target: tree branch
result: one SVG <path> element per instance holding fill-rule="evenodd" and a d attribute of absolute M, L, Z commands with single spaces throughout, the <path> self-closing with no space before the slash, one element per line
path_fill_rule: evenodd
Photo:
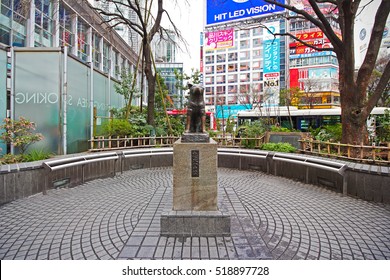
<path fill-rule="evenodd" d="M 341 51 L 342 42 L 339 38 L 335 33 L 330 25 L 328 20 L 325 17 L 320 11 L 315 1 L 316 0 L 309 0 L 310 4 L 314 5 L 313 10 L 317 9 L 322 16 L 317 15 L 318 19 L 313 16 L 307 12 L 303 10 L 298 9 L 293 6 L 281 3 L 275 0 L 264 0 L 265 2 L 277 5 L 291 11 L 303 16 L 305 19 L 311 22 L 324 32 L 324 33 L 331 42 L 336 53 Z"/>
<path fill-rule="evenodd" d="M 381 97 L 384 91 L 388 85 L 390 78 L 390 59 L 387 63 L 385 68 L 372 96 L 368 99 L 366 109 L 369 114 Z"/>
<path fill-rule="evenodd" d="M 368 85 L 370 76 L 373 71 L 378 55 L 380 47 L 382 40 L 384 30 L 386 23 L 390 10 L 390 0 L 382 0 L 382 1 L 377 11 L 371 35 L 370 40 L 364 60 L 358 72 L 356 80 L 358 83 L 357 85 L 360 90 L 366 89 Z"/>

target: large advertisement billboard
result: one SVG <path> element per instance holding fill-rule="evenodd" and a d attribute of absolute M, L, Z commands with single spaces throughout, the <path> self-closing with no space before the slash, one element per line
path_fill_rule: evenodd
<path fill-rule="evenodd" d="M 224 23 L 232 21 L 240 20 L 249 18 L 253 18 L 270 15 L 274 13 L 283 12 L 284 8 L 277 6 L 278 5 L 268 3 L 262 0 L 206 0 L 206 26 Z M 284 4 L 286 0 L 279 0 L 280 3 Z"/>
<path fill-rule="evenodd" d="M 205 35 L 205 39 L 206 43 L 205 48 L 206 46 L 206 50 L 213 50 L 217 49 L 233 47 L 234 45 L 234 29 L 232 28 L 230 29 L 222 30 L 210 32 L 206 32 Z"/>

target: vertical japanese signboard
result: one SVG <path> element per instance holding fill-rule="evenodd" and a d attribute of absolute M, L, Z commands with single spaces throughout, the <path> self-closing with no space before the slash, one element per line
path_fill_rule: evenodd
<path fill-rule="evenodd" d="M 263 39 L 264 50 L 263 51 L 263 75 L 264 87 L 263 85 L 264 93 L 264 100 L 266 105 L 275 106 L 279 105 L 280 78 L 280 38 L 273 35 L 280 32 L 280 25 L 278 20 L 274 22 L 265 23 L 266 29 L 264 32 Z"/>

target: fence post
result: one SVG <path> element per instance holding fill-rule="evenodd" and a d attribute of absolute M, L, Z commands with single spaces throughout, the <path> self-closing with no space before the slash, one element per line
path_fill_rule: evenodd
<path fill-rule="evenodd" d="M 375 143 L 373 143 L 372 146 L 372 158 L 374 162 L 376 159 L 376 150 L 375 152 L 376 148 Z"/>
<path fill-rule="evenodd" d="M 341 154 L 341 146 L 339 141 L 337 145 L 338 145 L 338 155 L 340 158 Z"/>
<path fill-rule="evenodd" d="M 364 157 L 364 149 L 363 144 L 365 143 L 361 142 L 361 148 L 360 152 L 361 150 L 360 155 L 362 161 Z"/>
<path fill-rule="evenodd" d="M 386 151 L 388 151 L 387 156 L 387 161 L 390 161 L 390 141 L 387 146 L 388 150 Z"/>

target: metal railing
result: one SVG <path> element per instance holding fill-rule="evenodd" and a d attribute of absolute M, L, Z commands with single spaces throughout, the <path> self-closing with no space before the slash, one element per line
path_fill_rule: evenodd
<path fill-rule="evenodd" d="M 105 152 L 107 153 L 102 153 L 87 155 L 78 156 L 65 158 L 61 159 L 46 161 L 41 164 L 47 172 L 50 173 L 54 171 L 63 169 L 76 166 L 82 166 L 81 182 L 84 183 L 85 179 L 85 174 L 84 169 L 85 165 L 92 163 L 113 160 L 116 162 L 119 158 L 118 154 L 115 152 Z M 116 168 L 115 170 L 116 163 L 113 166 L 113 174 L 116 175 Z M 43 194 L 46 194 L 46 188 L 43 189 Z"/>
<path fill-rule="evenodd" d="M 312 154 L 317 155 L 337 158 L 350 160 L 362 162 L 366 163 L 385 164 L 390 164 L 390 143 L 387 144 L 387 146 L 379 146 L 371 145 L 371 146 L 360 144 L 362 145 L 355 145 L 338 143 L 324 142 L 312 139 L 306 139 L 302 140 L 298 140 L 301 144 L 300 152 L 307 154 Z"/>

